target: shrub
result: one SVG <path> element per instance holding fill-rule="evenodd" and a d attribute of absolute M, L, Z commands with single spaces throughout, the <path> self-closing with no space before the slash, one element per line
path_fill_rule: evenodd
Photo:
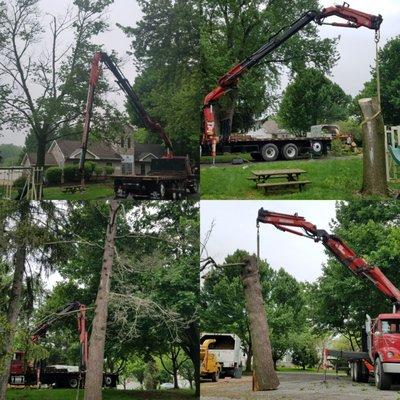
<path fill-rule="evenodd" d="M 64 166 L 64 181 L 67 182 L 73 182 L 79 180 L 79 165 L 69 164 Z"/>
<path fill-rule="evenodd" d="M 94 170 L 93 173 L 95 175 L 98 177 L 100 176 L 105 172 L 103 167 L 99 166 L 101 165 L 96 165 Z"/>
<path fill-rule="evenodd" d="M 105 166 L 104 170 L 105 170 L 106 175 L 112 175 L 114 172 L 115 168 L 112 166 Z"/>
<path fill-rule="evenodd" d="M 26 182 L 26 177 L 24 176 L 22 176 L 18 178 L 14 181 L 13 186 L 16 188 L 22 188 L 24 187 Z"/>
<path fill-rule="evenodd" d="M 96 163 L 92 162 L 85 162 L 85 166 L 84 169 L 85 173 L 85 177 L 89 177 L 93 175 L 94 172 L 96 167 Z"/>
<path fill-rule="evenodd" d="M 61 183 L 62 169 L 58 167 L 51 167 L 46 170 L 45 174 L 47 182 L 50 184 L 56 185 Z"/>

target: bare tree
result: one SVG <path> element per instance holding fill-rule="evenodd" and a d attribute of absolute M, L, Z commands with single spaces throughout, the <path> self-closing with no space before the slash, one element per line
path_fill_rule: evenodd
<path fill-rule="evenodd" d="M 88 367 L 86 375 L 85 391 L 84 400 L 98 400 L 102 399 L 102 389 L 104 356 L 104 351 L 106 332 L 108 313 L 108 301 L 110 290 L 112 268 L 115 254 L 115 240 L 117 228 L 117 219 L 120 203 L 116 200 L 111 200 L 109 207 L 109 220 L 106 234 L 102 268 L 100 281 L 95 304 L 95 313 L 90 341 Z"/>
<path fill-rule="evenodd" d="M 37 164 L 40 168 L 45 165 L 45 155 L 48 144 L 53 140 L 71 132 L 70 125 L 74 125 L 80 120 L 86 96 L 89 62 L 96 48 L 91 42 L 92 37 L 105 30 L 107 26 L 102 17 L 103 9 L 114 0 L 79 0 L 73 1 L 77 8 L 76 13 L 69 9 L 64 16 L 41 15 L 38 8 L 39 0 L 10 0 L 0 16 L 0 78 L 6 84 L 0 85 L 0 103 L 4 108 L 4 112 L 0 114 L 0 123 L 15 130 L 28 129 L 34 135 L 37 145 Z M 44 50 L 38 54 L 38 49 L 42 47 L 46 23 L 51 37 L 50 49 Z M 61 40 L 67 31 L 73 33 L 74 41 L 64 47 Z"/>

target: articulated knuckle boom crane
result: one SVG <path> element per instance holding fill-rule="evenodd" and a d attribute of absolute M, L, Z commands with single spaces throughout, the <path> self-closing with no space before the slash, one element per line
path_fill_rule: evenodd
<path fill-rule="evenodd" d="M 320 25 L 326 24 L 341 27 L 355 28 L 364 27 L 378 31 L 382 22 L 382 15 L 375 16 L 350 8 L 346 2 L 342 5 L 331 6 L 320 11 L 312 10 L 305 12 L 298 20 L 293 23 L 283 32 L 279 32 L 268 40 L 269 41 L 244 60 L 232 68 L 218 80 L 218 86 L 205 97 L 203 105 L 202 124 L 202 136 L 201 140 L 202 146 L 209 146 L 211 149 L 211 156 L 215 159 L 217 146 L 220 140 L 219 133 L 217 113 L 214 106 L 217 101 L 228 92 L 237 87 L 240 78 L 250 69 L 260 63 L 260 61 L 279 47 L 291 37 L 310 23 L 315 22 Z M 348 21 L 347 23 L 326 23 L 325 19 L 332 16 L 336 16 Z"/>
<path fill-rule="evenodd" d="M 92 60 L 89 81 L 89 87 L 84 115 L 84 128 L 82 137 L 81 154 L 79 166 L 81 174 L 83 174 L 85 160 L 87 149 L 94 98 L 95 90 L 100 76 L 101 62 L 112 72 L 120 89 L 124 92 L 133 108 L 142 122 L 148 130 L 160 136 L 166 147 L 166 158 L 173 158 L 173 145 L 170 138 L 161 125 L 153 120 L 146 111 L 140 101 L 129 82 L 118 67 L 113 61 L 110 56 L 103 52 L 96 52 Z"/>
<path fill-rule="evenodd" d="M 17 351 L 11 364 L 10 379 L 10 383 L 19 385 L 44 383 L 50 385 L 54 384 L 58 387 L 76 387 L 80 385 L 79 381 L 84 379 L 87 367 L 89 351 L 88 343 L 89 339 L 87 328 L 86 306 L 77 301 L 72 301 L 59 309 L 41 321 L 34 329 L 31 333 L 31 339 L 33 343 L 38 343 L 41 338 L 45 337 L 49 329 L 59 320 L 73 314 L 77 314 L 77 328 L 79 336 L 80 346 L 80 357 L 79 372 L 64 370 L 66 369 L 58 369 L 43 367 L 41 362 L 38 362 L 35 368 L 31 365 L 26 365 L 25 360 L 25 352 L 21 351 Z M 103 385 L 111 387 L 116 387 L 117 374 L 103 373 Z"/>
<path fill-rule="evenodd" d="M 73 313 L 77 312 L 77 325 L 80 343 L 80 370 L 85 371 L 87 366 L 88 356 L 88 333 L 86 329 L 86 324 L 87 320 L 86 315 L 86 306 L 76 301 L 73 301 L 62 307 L 55 312 L 40 323 L 31 334 L 31 338 L 32 342 L 37 343 L 41 337 L 46 336 L 48 329 L 58 320 Z"/>
<path fill-rule="evenodd" d="M 366 278 L 393 303 L 393 313 L 381 314 L 373 321 L 367 316 L 366 328 L 367 340 L 362 353 L 347 352 L 347 358 L 352 366 L 351 372 L 354 381 L 366 381 L 370 373 L 375 372 L 375 384 L 380 389 L 390 389 L 392 374 L 400 374 L 400 291 L 383 273 L 378 267 L 369 264 L 355 253 L 347 244 L 338 237 L 318 228 L 303 217 L 296 214 L 292 215 L 268 211 L 261 208 L 258 213 L 257 220 L 257 226 L 261 223 L 269 224 L 282 231 L 312 239 L 316 242 L 321 242 L 328 251 L 343 265 L 359 278 Z"/>

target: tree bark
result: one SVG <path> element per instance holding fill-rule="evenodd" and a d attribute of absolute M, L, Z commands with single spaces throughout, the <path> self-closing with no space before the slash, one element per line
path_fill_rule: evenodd
<path fill-rule="evenodd" d="M 19 314 L 21 302 L 22 290 L 26 259 L 26 245 L 23 238 L 22 242 L 17 245 L 18 246 L 14 256 L 14 271 L 13 280 L 10 292 L 10 298 L 7 313 L 7 319 L 9 334 L 4 340 L 4 347 L 0 350 L 3 356 L 1 365 L 0 366 L 0 400 L 5 400 L 11 366 L 11 362 L 13 355 L 13 343 L 15 335 L 15 331 L 17 320 Z M 25 226 L 27 217 L 29 210 L 29 203 L 25 201 L 20 204 L 20 217 L 19 226 Z"/>
<path fill-rule="evenodd" d="M 248 314 L 250 325 L 251 339 L 253 350 L 253 366 L 255 382 L 254 390 L 259 391 L 273 390 L 278 388 L 279 384 L 279 380 L 275 371 L 274 366 L 271 347 L 269 337 L 269 331 L 264 306 L 260 281 L 258 264 L 255 256 L 250 256 L 245 261 L 245 265 L 242 270 L 242 278 L 245 296 L 246 308 Z"/>
<path fill-rule="evenodd" d="M 106 235 L 101 276 L 95 304 L 95 314 L 93 322 L 93 328 L 90 340 L 88 367 L 86 374 L 84 400 L 102 400 L 102 395 L 103 368 L 104 362 L 104 351 L 108 311 L 108 299 L 110 287 L 112 268 L 115 250 L 114 249 L 117 226 L 117 217 L 120 204 L 115 200 L 110 200 L 109 220 Z"/>
<path fill-rule="evenodd" d="M 361 192 L 365 195 L 371 195 L 388 196 L 388 188 L 386 174 L 384 127 L 382 115 L 379 113 L 380 107 L 378 100 L 375 98 L 366 98 L 358 100 L 364 119 L 362 132 L 363 136 L 363 183 Z"/>

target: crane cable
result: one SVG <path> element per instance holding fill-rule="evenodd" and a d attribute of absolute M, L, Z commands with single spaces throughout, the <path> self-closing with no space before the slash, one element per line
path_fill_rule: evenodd
<path fill-rule="evenodd" d="M 380 74 L 380 70 L 379 66 L 380 62 L 379 57 L 379 48 L 380 34 L 380 30 L 376 30 L 375 33 L 376 54 L 376 60 L 375 58 L 376 64 L 376 76 L 377 92 L 377 96 L 379 104 L 379 107 L 381 104 L 381 89 Z"/>
<path fill-rule="evenodd" d="M 375 70 L 376 68 L 376 84 L 377 96 L 379 108 L 378 110 L 372 117 L 366 118 L 361 122 L 360 126 L 363 127 L 363 125 L 376 119 L 381 113 L 381 91 L 380 70 L 379 48 L 380 35 L 380 31 L 379 29 L 375 31 L 375 36 L 374 40 L 376 45 Z"/>

